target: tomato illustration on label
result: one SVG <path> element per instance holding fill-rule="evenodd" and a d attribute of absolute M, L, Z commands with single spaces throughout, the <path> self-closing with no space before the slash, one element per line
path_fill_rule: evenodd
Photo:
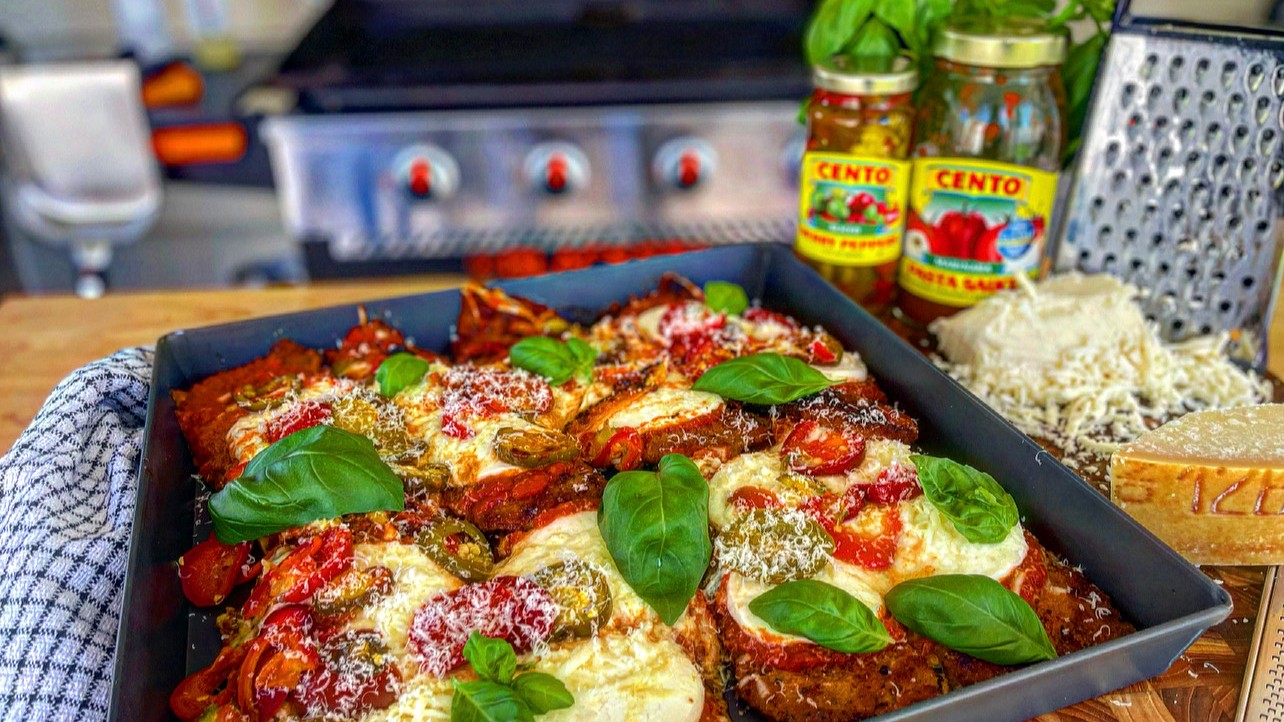
<path fill-rule="evenodd" d="M 898 276 L 902 288 L 917 296 L 946 305 L 969 306 L 999 289 L 1014 287 L 1017 274 L 1037 275 L 1044 245 L 1046 218 L 1050 215 L 1055 194 L 1056 174 L 1025 167 L 965 159 L 920 158 L 915 160 L 904 256 Z"/>

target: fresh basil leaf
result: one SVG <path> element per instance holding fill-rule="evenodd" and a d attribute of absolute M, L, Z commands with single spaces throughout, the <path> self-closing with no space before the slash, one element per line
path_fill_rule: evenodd
<path fill-rule="evenodd" d="M 844 47 L 842 52 L 850 57 L 859 58 L 880 58 L 889 59 L 894 57 L 900 53 L 902 45 L 895 32 L 883 22 L 877 18 L 869 18 L 856 34 Z"/>
<path fill-rule="evenodd" d="M 749 300 L 743 288 L 733 283 L 718 281 L 711 281 L 704 284 L 705 305 L 712 310 L 730 315 L 738 315 L 744 312 L 749 306 Z"/>
<path fill-rule="evenodd" d="M 911 455 L 925 496 L 953 525 L 966 538 L 973 543 L 997 543 L 1003 541 L 1018 522 L 1019 513 L 1014 500 L 990 475 L 963 464 L 948 459 L 921 455 Z"/>
<path fill-rule="evenodd" d="M 804 50 L 808 63 L 814 65 L 839 53 L 855 34 L 869 16 L 876 0 L 823 0 L 813 14 L 806 29 L 804 40 Z"/>
<path fill-rule="evenodd" d="M 560 385 L 571 379 L 581 366 L 581 360 L 568 344 L 556 339 L 540 336 L 522 339 L 510 348 L 510 362 L 515 367 L 524 369 L 545 377 L 554 385 Z"/>
<path fill-rule="evenodd" d="M 895 0 L 891 2 L 882 2 L 877 4 L 874 9 L 874 14 L 908 43 L 914 37 L 917 30 L 916 9 L 914 3 L 903 0 Z"/>
<path fill-rule="evenodd" d="M 215 534 L 222 543 L 231 544 L 252 540 L 293 527 L 348 514 L 382 510 L 401 511 L 404 507 L 404 484 L 381 459 L 369 438 L 326 425 L 318 425 L 286 436 L 254 456 L 241 476 L 210 497 L 209 506 Z"/>
<path fill-rule="evenodd" d="M 534 714 L 530 707 L 508 686 L 487 680 L 461 682 L 453 679 L 454 691 L 451 702 L 450 722 L 534 722 Z"/>
<path fill-rule="evenodd" d="M 708 526 L 708 485 L 693 461 L 679 454 L 669 454 L 660 459 L 657 472 L 631 471 L 616 474 L 605 487 L 598 517 L 598 525 L 615 565 L 634 591 L 656 611 L 666 624 L 673 624 L 682 614 L 697 590 L 712 555 Z"/>
<path fill-rule="evenodd" d="M 513 690 L 535 713 L 541 715 L 553 710 L 569 708 L 574 704 L 574 697 L 560 680 L 551 675 L 538 672 L 530 672 L 521 675 L 514 679 L 511 685 Z"/>
<path fill-rule="evenodd" d="M 707 370 L 693 385 L 693 389 L 717 394 L 725 398 L 761 405 L 776 405 L 790 402 L 818 392 L 835 384 L 822 373 L 800 360 L 774 353 L 760 353 L 730 359 Z"/>
<path fill-rule="evenodd" d="M 866 605 L 847 592 L 835 586 L 817 580 L 804 579 L 787 582 L 771 589 L 748 603 L 750 610 L 778 632 L 801 636 L 827 648 L 846 653 L 874 652 L 882 649 L 893 641 L 886 628 Z"/>
<path fill-rule="evenodd" d="M 1067 119 L 1068 137 L 1075 141 L 1067 146 L 1063 161 L 1068 163 L 1077 151 L 1089 108 L 1092 91 L 1101 57 L 1108 39 L 1106 33 L 1098 33 L 1083 42 L 1072 47 L 1062 68 L 1062 72 L 1067 98 Z"/>
<path fill-rule="evenodd" d="M 888 592 L 885 601 L 894 618 L 917 633 L 955 650 L 995 664 L 1006 665 L 1022 664 L 1057 658 L 1057 654 L 1037 614 L 1023 599 L 989 577 L 977 575 L 940 575 L 902 582 Z"/>
<path fill-rule="evenodd" d="M 430 367 L 429 362 L 412 354 L 403 352 L 394 354 L 384 359 L 376 371 L 375 378 L 378 384 L 381 395 L 387 398 L 391 398 L 402 390 L 419 382 L 427 373 Z"/>
<path fill-rule="evenodd" d="M 591 381 L 593 367 L 599 355 L 597 350 L 585 341 L 577 338 L 571 338 L 565 343 L 576 360 L 576 368 L 573 374 L 576 378 L 586 382 Z"/>
<path fill-rule="evenodd" d="M 480 678 L 500 683 L 507 683 L 512 680 L 516 670 L 516 655 L 511 645 L 504 640 L 487 637 L 474 630 L 463 648 L 463 656 L 476 672 Z"/>

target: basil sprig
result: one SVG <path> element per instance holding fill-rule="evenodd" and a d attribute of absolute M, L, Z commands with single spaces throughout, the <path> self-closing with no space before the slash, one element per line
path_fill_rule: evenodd
<path fill-rule="evenodd" d="M 817 580 L 804 579 L 787 582 L 771 589 L 749 602 L 749 609 L 778 632 L 801 636 L 824 647 L 845 653 L 861 653 L 881 650 L 893 641 L 887 630 L 870 608 L 847 592 L 835 586 Z"/>
<path fill-rule="evenodd" d="M 940 575 L 902 582 L 888 592 L 885 601 L 894 618 L 918 634 L 952 649 L 995 664 L 1012 665 L 1055 659 L 1057 654 L 1038 616 L 1025 600 L 989 577 L 978 575 Z"/>
<path fill-rule="evenodd" d="M 464 657 L 478 675 L 479 680 L 464 682 L 453 680 L 454 690 L 451 707 L 451 722 L 514 722 L 532 720 L 534 715 L 541 715 L 553 710 L 567 708 L 573 705 L 574 699 L 563 683 L 554 676 L 539 672 L 528 672 L 516 677 L 516 656 L 512 646 L 503 640 L 490 638 L 473 631 L 463 649 Z"/>
<path fill-rule="evenodd" d="M 774 405 L 787 403 L 823 390 L 836 383 L 803 361 L 775 353 L 759 353 L 730 359 L 709 369 L 692 385 L 695 390 L 711 392 L 726 398 L 761 405 Z"/>
<path fill-rule="evenodd" d="M 626 581 L 669 625 L 680 617 L 695 594 L 709 563 L 712 549 L 708 527 L 708 485 L 691 459 L 679 454 L 668 454 L 661 459 L 656 472 L 630 471 L 616 474 L 605 487 L 598 517 L 598 525 L 616 566 Z"/>
<path fill-rule="evenodd" d="M 419 382 L 427 373 L 430 368 L 430 363 L 426 360 L 409 353 L 401 352 L 392 355 L 384 359 L 376 371 L 375 378 L 379 386 L 380 394 L 387 398 L 391 398 L 402 390 Z"/>
<path fill-rule="evenodd" d="M 749 300 L 746 293 L 742 287 L 734 283 L 719 281 L 709 281 L 703 285 L 706 306 L 713 311 L 725 313 L 729 315 L 738 315 L 744 312 L 749 306 Z"/>
<path fill-rule="evenodd" d="M 404 484 L 381 459 L 369 438 L 326 425 L 318 425 L 288 435 L 254 456 L 241 476 L 210 497 L 209 505 L 215 536 L 226 545 L 253 540 L 285 529 L 348 514 L 382 510 L 401 511 L 404 507 Z"/>
<path fill-rule="evenodd" d="M 548 337 L 536 336 L 523 339 L 510 348 L 510 363 L 515 367 L 527 370 L 545 377 L 554 385 L 564 384 L 573 377 L 585 382 L 591 380 L 592 369 L 598 355 L 596 349 L 581 339 L 571 338 L 564 342 Z"/>
<path fill-rule="evenodd" d="M 933 505 L 952 522 L 953 526 L 968 540 L 975 543 L 997 543 L 1004 540 L 1019 520 L 1019 512 L 1013 499 L 990 475 L 973 468 L 948 459 L 921 455 L 910 455 L 915 465 L 924 494 Z"/>

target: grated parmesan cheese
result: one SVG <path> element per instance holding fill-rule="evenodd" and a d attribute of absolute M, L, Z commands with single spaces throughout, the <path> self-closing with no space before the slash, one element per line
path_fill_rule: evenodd
<path fill-rule="evenodd" d="M 1019 290 L 996 295 L 962 313 L 935 321 L 930 327 L 946 360 L 941 367 L 1029 435 L 1046 439 L 1066 450 L 1068 457 L 1108 454 L 1146 431 L 1153 422 L 1196 410 L 1261 404 L 1270 392 L 1263 379 L 1230 363 L 1224 353 L 1228 336 L 1205 336 L 1174 344 L 1161 342 L 1154 325 L 1146 321 L 1134 300 L 1138 290 L 1107 275 L 1066 274 L 1035 286 L 1021 278 Z"/>

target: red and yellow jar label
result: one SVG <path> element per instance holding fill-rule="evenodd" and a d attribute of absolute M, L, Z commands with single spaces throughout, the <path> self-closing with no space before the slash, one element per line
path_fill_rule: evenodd
<path fill-rule="evenodd" d="M 795 248 L 800 254 L 816 261 L 843 266 L 875 266 L 893 262 L 900 256 L 906 201 L 910 185 L 910 163 L 891 159 L 862 157 L 835 153 L 809 152 L 804 155 L 800 179 L 800 219 Z"/>
<path fill-rule="evenodd" d="M 1017 165 L 958 158 L 921 158 L 913 160 L 913 178 L 902 260 L 897 281 L 904 291 L 926 300 L 957 307 L 970 306 L 996 292 L 1015 287 L 1018 273 L 1034 278 L 1039 274 L 1048 224 L 1055 202 L 1057 174 Z"/>

